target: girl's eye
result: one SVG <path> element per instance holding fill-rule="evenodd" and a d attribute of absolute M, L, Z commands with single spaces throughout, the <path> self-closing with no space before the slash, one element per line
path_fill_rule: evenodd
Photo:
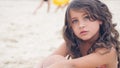
<path fill-rule="evenodd" d="M 78 20 L 72 20 L 72 22 L 73 24 L 78 23 Z"/>

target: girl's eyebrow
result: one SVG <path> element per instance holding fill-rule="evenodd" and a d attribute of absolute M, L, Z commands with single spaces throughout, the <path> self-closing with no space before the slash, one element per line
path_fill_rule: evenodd
<path fill-rule="evenodd" d="M 87 13 L 86 12 L 81 15 L 84 16 L 85 16 L 89 14 Z"/>
<path fill-rule="evenodd" d="M 78 17 L 72 17 L 74 18 L 70 18 L 72 19 L 76 19 Z"/>
<path fill-rule="evenodd" d="M 89 14 L 85 12 L 81 12 L 84 14 L 80 15 L 83 17 Z M 76 19 L 78 17 L 73 17 L 70 19 Z"/>

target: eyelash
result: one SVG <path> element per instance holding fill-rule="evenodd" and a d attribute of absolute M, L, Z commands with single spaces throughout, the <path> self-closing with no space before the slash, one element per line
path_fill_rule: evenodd
<path fill-rule="evenodd" d="M 72 23 L 77 23 L 78 22 L 77 18 L 76 20 L 73 20 Z"/>
<path fill-rule="evenodd" d="M 85 18 L 83 19 L 87 20 L 91 20 L 91 17 L 87 15 L 83 17 Z M 72 21 L 73 25 L 75 23 L 78 23 L 78 20 L 76 19 Z"/>

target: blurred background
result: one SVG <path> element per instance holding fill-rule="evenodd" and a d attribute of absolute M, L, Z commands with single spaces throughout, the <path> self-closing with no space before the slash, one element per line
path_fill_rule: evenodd
<path fill-rule="evenodd" d="M 50 54 L 56 48 L 63 42 L 62 33 L 61 31 L 64 23 L 64 16 L 66 8 L 60 9 L 56 12 L 55 11 L 55 10 L 57 6 L 52 3 L 54 2 L 50 1 L 50 10 L 51 11 L 47 12 L 47 3 L 44 3 L 41 8 L 39 8 L 36 14 L 33 14 L 34 10 L 39 6 L 41 0 L 0 0 L 0 68 L 32 68 L 42 59 Z M 118 24 L 116 28 L 117 28 L 118 31 L 120 31 L 120 10 L 119 3 L 120 5 L 120 0 L 102 0 L 103 2 L 107 4 L 112 13 L 113 17 L 113 22 Z"/>

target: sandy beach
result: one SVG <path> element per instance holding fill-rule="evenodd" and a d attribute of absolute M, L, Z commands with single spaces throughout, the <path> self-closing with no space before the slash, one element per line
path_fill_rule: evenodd
<path fill-rule="evenodd" d="M 35 0 L 0 0 L 0 68 L 33 68 L 36 64 L 37 63 L 45 57 L 47 56 L 56 48 L 63 42 L 62 34 L 61 30 L 64 23 L 64 19 L 65 9 L 63 10 L 59 10 L 59 11 L 55 13 L 54 11 L 56 6 L 52 4 L 51 7 L 50 11 L 51 12 L 47 13 L 47 6 L 45 3 L 39 10 L 36 15 L 34 15 L 32 14 L 34 10 L 39 4 L 39 0 L 33 1 Z M 103 0 L 103 2 L 107 4 L 113 15 L 113 22 L 118 24 L 116 28 L 119 30 L 120 30 L 120 6 L 119 8 L 120 1 L 118 0 Z"/>

